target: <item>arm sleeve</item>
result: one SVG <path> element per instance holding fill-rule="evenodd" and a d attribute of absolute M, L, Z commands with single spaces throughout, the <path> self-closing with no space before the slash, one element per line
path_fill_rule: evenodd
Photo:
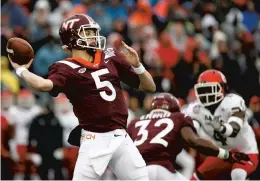
<path fill-rule="evenodd" d="M 121 81 L 131 87 L 134 88 L 138 89 L 140 84 L 139 76 L 134 72 L 130 64 L 125 60 L 124 61 L 124 57 L 117 52 L 116 51 L 117 64 L 117 68 L 120 80 Z"/>
<path fill-rule="evenodd" d="M 186 116 L 182 115 L 183 119 L 182 117 L 183 120 L 182 125 L 182 127 L 190 127 L 196 134 L 197 132 L 197 131 L 195 127 L 194 126 L 192 119 L 188 116 Z"/>
<path fill-rule="evenodd" d="M 224 101 L 226 109 L 231 109 L 232 114 L 233 113 L 237 112 L 241 112 L 246 111 L 246 107 L 244 99 L 240 96 L 236 94 L 229 94 L 225 97 Z"/>
<path fill-rule="evenodd" d="M 50 92 L 51 95 L 55 97 L 60 93 L 65 91 L 66 88 L 68 84 L 68 78 L 69 78 L 68 74 L 68 70 L 65 69 L 63 64 L 58 63 L 54 63 L 49 69 L 48 78 L 49 79 L 53 82 L 53 88 Z"/>

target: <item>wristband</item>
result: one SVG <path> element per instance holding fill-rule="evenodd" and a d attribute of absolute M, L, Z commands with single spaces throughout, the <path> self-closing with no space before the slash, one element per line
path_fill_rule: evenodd
<path fill-rule="evenodd" d="M 229 155 L 229 152 L 227 150 L 220 148 L 219 147 L 219 152 L 217 156 L 219 158 L 224 159 L 228 159 Z"/>
<path fill-rule="evenodd" d="M 16 73 L 20 78 L 22 73 L 22 72 L 26 70 L 29 70 L 24 67 L 20 67 L 16 69 Z"/>
<path fill-rule="evenodd" d="M 221 126 L 222 128 L 220 132 L 222 135 L 229 137 L 233 132 L 233 127 L 229 124 L 224 124 Z"/>
<path fill-rule="evenodd" d="M 243 120 L 241 118 L 234 116 L 232 116 L 228 119 L 228 123 L 234 122 L 238 124 L 240 127 L 241 129 L 243 125 Z"/>
<path fill-rule="evenodd" d="M 132 66 L 133 69 L 135 73 L 139 75 L 139 74 L 143 74 L 146 70 L 142 64 L 139 64 L 141 65 L 137 68 L 136 68 Z"/>

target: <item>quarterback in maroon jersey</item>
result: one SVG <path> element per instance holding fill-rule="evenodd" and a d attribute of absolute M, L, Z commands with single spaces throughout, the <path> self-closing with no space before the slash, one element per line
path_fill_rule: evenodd
<path fill-rule="evenodd" d="M 131 122 L 128 128 L 128 132 L 146 162 L 150 181 L 151 180 L 186 180 L 186 178 L 176 171 L 174 167 L 176 157 L 182 150 L 185 142 L 189 145 L 205 155 L 214 156 L 233 162 L 239 162 L 242 160 L 249 160 L 248 156 L 242 153 L 236 152 L 232 153 L 217 147 L 210 141 L 198 137 L 191 118 L 186 116 L 179 111 L 178 101 L 175 97 L 168 93 L 162 93 L 153 98 L 152 106 L 153 110 L 149 114 L 141 116 L 141 117 Z"/>
<path fill-rule="evenodd" d="M 54 63 L 49 69 L 49 75 L 47 80 L 32 73 L 27 69 L 30 65 L 32 61 L 26 65 L 20 66 L 10 60 L 18 75 L 24 79 L 30 86 L 40 91 L 49 91 L 51 95 L 56 96 L 60 93 L 65 93 L 72 104 L 74 112 L 78 119 L 80 126 L 75 130 L 79 131 L 79 137 L 76 137 L 72 142 L 80 144 L 79 154 L 74 172 L 73 180 L 78 180 L 99 179 L 108 165 L 118 178 L 130 180 L 135 179 L 148 179 L 145 163 L 137 149 L 126 132 L 126 126 L 128 113 L 120 84 L 121 81 L 136 89 L 152 92 L 155 92 L 155 85 L 151 76 L 145 69 L 139 61 L 136 51 L 122 42 L 124 49 L 120 54 L 115 50 L 111 48 L 105 49 L 106 38 L 99 35 L 100 27 L 91 17 L 83 14 L 76 14 L 64 20 L 61 25 L 59 33 L 63 49 L 71 51 L 73 57 Z"/>

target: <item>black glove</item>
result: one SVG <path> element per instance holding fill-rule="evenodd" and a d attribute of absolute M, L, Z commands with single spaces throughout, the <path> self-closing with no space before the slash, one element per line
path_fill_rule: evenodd
<path fill-rule="evenodd" d="M 245 165 L 245 164 L 240 161 L 250 161 L 250 159 L 248 155 L 240 152 L 229 152 L 229 156 L 227 160 L 231 163 L 239 163 Z"/>

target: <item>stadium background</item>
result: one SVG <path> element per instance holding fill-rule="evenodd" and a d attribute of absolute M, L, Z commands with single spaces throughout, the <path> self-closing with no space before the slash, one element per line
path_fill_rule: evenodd
<path fill-rule="evenodd" d="M 169 92 L 178 97 L 182 105 L 186 104 L 195 99 L 193 87 L 199 74 L 206 69 L 212 68 L 220 70 L 226 75 L 230 90 L 239 94 L 244 98 L 248 106 L 248 113 L 250 117 L 250 123 L 253 127 L 260 146 L 260 24 L 259 20 L 260 6 L 260 1 L 244 0 L 70 0 L 1 0 L 1 122 L 1 179 L 28 179 L 39 178 L 38 174 L 43 179 L 70 179 L 76 157 L 76 149 L 69 146 L 66 142 L 66 136 L 76 123 L 75 118 L 71 112 L 71 107 L 63 94 L 54 100 L 46 93 L 35 92 L 28 87 L 25 82 L 18 78 L 8 62 L 5 48 L 8 39 L 12 37 L 20 37 L 29 41 L 34 49 L 35 53 L 35 59 L 30 70 L 38 75 L 47 77 L 48 67 L 54 62 L 69 56 L 61 48 L 58 33 L 59 26 L 64 18 L 77 13 L 85 13 L 91 16 L 102 27 L 101 34 L 107 37 L 107 46 L 119 49 L 121 40 L 135 48 L 139 54 L 142 63 L 154 78 L 157 88 L 157 92 Z M 153 95 L 138 92 L 123 85 L 125 89 L 125 97 L 129 107 L 129 120 L 148 112 L 151 107 L 151 99 Z M 200 163 L 201 157 L 193 151 L 187 149 L 195 159 L 196 166 Z M 260 174 L 255 173 L 251 178 L 260 179 Z M 39 115 L 43 115 L 39 121 Z"/>

